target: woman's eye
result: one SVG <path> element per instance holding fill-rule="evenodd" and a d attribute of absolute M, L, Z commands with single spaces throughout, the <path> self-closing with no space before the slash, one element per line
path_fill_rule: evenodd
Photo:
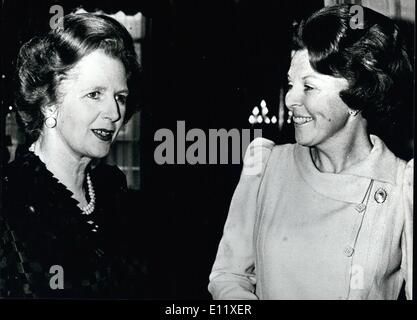
<path fill-rule="evenodd" d="M 116 97 L 117 101 L 121 103 L 122 104 L 126 104 L 127 100 L 127 96 L 125 95 L 117 95 Z"/>
<path fill-rule="evenodd" d="M 289 90 L 292 89 L 293 85 L 292 83 L 288 83 L 287 86 Z"/>
<path fill-rule="evenodd" d="M 98 100 L 100 97 L 101 93 L 98 91 L 94 91 L 94 92 L 89 93 L 88 92 L 87 97 L 91 98 L 89 99 Z"/>
<path fill-rule="evenodd" d="M 314 89 L 315 88 L 309 85 L 304 85 L 304 90 L 306 91 L 310 91 Z"/>

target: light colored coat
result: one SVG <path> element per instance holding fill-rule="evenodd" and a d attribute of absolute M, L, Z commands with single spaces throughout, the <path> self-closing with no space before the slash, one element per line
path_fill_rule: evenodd
<path fill-rule="evenodd" d="M 413 205 L 413 160 L 407 163 L 394 155 L 377 136 L 370 136 L 373 148 L 368 158 L 340 174 L 322 173 L 315 166 L 311 159 L 309 148 L 296 144 L 274 146 L 272 141 L 260 138 L 251 143 L 245 157 L 245 166 L 232 200 L 224 231 L 210 277 L 209 290 L 215 299 L 397 299 L 402 283 L 406 280 L 406 294 L 408 299 L 412 299 Z M 262 169 L 255 174 L 245 167 L 260 165 Z"/>

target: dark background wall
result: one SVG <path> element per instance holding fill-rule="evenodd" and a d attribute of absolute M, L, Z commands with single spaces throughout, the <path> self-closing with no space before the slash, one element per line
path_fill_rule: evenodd
<path fill-rule="evenodd" d="M 138 247 L 146 258 L 150 284 L 148 298 L 205 299 L 210 297 L 207 291 L 208 278 L 222 232 L 230 200 L 240 175 L 241 165 L 157 165 L 154 160 L 154 149 L 160 143 L 153 140 L 155 131 L 161 128 L 170 128 L 175 134 L 177 121 L 184 120 L 187 129 L 200 128 L 207 132 L 210 128 L 214 129 L 249 128 L 248 118 L 254 106 L 259 105 L 260 99 L 266 99 L 269 108 L 276 111 L 279 101 L 279 91 L 288 68 L 290 33 L 293 21 L 297 21 L 323 6 L 323 1 L 316 0 L 262 1 L 236 0 L 210 1 L 173 0 L 158 1 L 58 1 L 26 2 L 5 0 L 3 4 L 1 28 L 3 37 L 1 69 L 6 76 L 2 81 L 2 135 L 6 108 L 12 101 L 11 76 L 17 51 L 21 44 L 38 32 L 49 30 L 49 9 L 52 4 L 61 4 L 67 13 L 81 5 L 89 12 L 98 8 L 110 14 L 122 9 L 127 15 L 140 11 L 148 18 L 147 33 L 143 48 L 143 67 L 147 81 L 145 87 L 137 90 L 146 90 L 146 100 L 141 120 L 141 153 L 142 189 L 140 193 L 132 192 L 132 214 L 135 218 L 141 241 Z M 286 125 L 281 132 L 274 126 L 261 126 L 264 136 L 280 143 L 292 141 L 292 129 Z"/>
<path fill-rule="evenodd" d="M 254 106 L 259 104 L 261 98 L 277 108 L 281 83 L 288 67 L 288 55 L 289 31 L 294 19 L 309 13 L 322 6 L 321 1 L 176 1 L 152 17 L 152 32 L 150 50 L 148 57 L 151 61 L 152 100 L 149 105 L 148 118 L 144 117 L 142 127 L 151 136 L 159 128 L 164 127 L 176 131 L 176 120 L 184 120 L 187 128 L 201 128 L 206 132 L 210 129 L 250 128 L 248 118 Z M 153 161 L 153 151 L 157 145 L 150 136 L 141 141 L 147 141 L 151 145 L 143 145 L 142 155 L 149 158 L 146 162 L 152 166 L 145 171 L 144 185 L 153 195 L 153 209 L 148 214 L 155 215 L 154 234 L 150 237 L 156 249 L 153 261 L 159 261 L 155 269 L 160 287 L 157 291 L 164 297 L 187 298 L 209 298 L 207 290 L 208 278 L 222 232 L 230 200 L 241 170 L 241 165 L 185 165 L 157 166 Z M 280 137 L 276 127 L 264 126 L 264 135 L 279 141 Z"/>

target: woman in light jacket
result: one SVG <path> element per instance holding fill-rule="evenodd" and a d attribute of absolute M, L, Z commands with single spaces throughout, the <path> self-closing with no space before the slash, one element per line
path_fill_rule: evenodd
<path fill-rule="evenodd" d="M 378 136 L 371 134 L 376 125 L 395 108 L 401 97 L 399 93 L 411 67 L 396 25 L 390 19 L 367 8 L 363 8 L 363 26 L 352 26 L 355 12 L 349 4 L 323 8 L 301 24 L 295 38 L 295 47 L 288 75 L 289 86 L 286 101 L 295 129 L 296 144 L 274 146 L 273 142 L 262 138 L 254 140 L 248 149 L 241 178 L 232 200 L 229 213 L 210 278 L 209 289 L 214 299 L 397 299 L 404 280 L 407 299 L 412 299 L 413 161 L 406 162 L 396 157 Z"/>

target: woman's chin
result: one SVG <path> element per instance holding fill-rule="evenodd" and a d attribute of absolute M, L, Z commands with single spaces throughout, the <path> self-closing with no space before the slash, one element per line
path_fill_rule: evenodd
<path fill-rule="evenodd" d="M 305 134 L 297 134 L 296 132 L 295 137 L 295 139 L 298 144 L 304 146 L 308 147 L 311 146 L 312 140 L 309 136 L 308 138 Z"/>
<path fill-rule="evenodd" d="M 94 158 L 98 159 L 106 157 L 109 154 L 110 150 L 110 146 L 108 147 L 95 148 L 92 150 L 88 150 L 88 152 L 86 152 L 86 156 L 91 157 L 89 158 Z"/>

